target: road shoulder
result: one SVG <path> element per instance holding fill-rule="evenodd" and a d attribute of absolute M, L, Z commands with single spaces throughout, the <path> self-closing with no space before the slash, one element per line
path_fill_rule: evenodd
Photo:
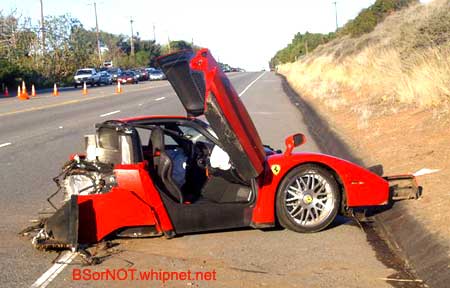
<path fill-rule="evenodd" d="M 373 217 L 377 226 L 378 230 L 382 232 L 389 242 L 390 246 L 394 252 L 405 260 L 407 265 L 412 268 L 419 277 L 432 287 L 447 287 L 450 282 L 449 255 L 449 249 L 444 241 L 425 227 L 406 206 L 405 202 L 400 202 L 392 207 L 392 209 L 376 215 Z M 278 76 L 282 78 L 284 90 L 291 100 L 292 104 L 296 106 L 304 116 L 307 122 L 311 134 L 316 140 L 317 144 L 324 153 L 334 155 L 352 161 L 362 166 L 366 166 L 363 159 L 346 142 L 343 137 L 334 126 L 329 124 L 330 118 L 319 113 L 314 105 L 298 95 L 289 85 L 285 77 L 281 75 Z"/>

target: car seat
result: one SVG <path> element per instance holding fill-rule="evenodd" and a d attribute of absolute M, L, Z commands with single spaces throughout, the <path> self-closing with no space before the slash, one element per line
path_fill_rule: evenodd
<path fill-rule="evenodd" d="M 172 177 L 173 165 L 172 159 L 168 155 L 165 150 L 164 133 L 160 126 L 153 129 L 150 137 L 148 146 L 153 155 L 153 169 L 158 179 L 163 185 L 168 192 L 169 196 L 180 203 L 183 203 L 183 196 L 181 191 Z"/>

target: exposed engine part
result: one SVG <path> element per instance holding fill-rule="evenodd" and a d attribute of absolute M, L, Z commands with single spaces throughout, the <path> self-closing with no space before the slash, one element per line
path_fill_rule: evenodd
<path fill-rule="evenodd" d="M 99 194 L 104 193 L 110 191 L 113 186 L 115 186 L 115 178 L 111 171 L 105 174 L 106 170 L 102 173 L 94 171 L 90 171 L 85 169 L 73 169 L 66 174 L 63 180 L 62 186 L 64 187 L 64 201 L 68 201 L 72 195 L 80 195 Z"/>
<path fill-rule="evenodd" d="M 53 179 L 59 189 L 46 200 L 51 204 L 53 208 L 57 209 L 55 205 L 50 200 L 62 190 L 63 192 L 63 203 L 68 201 L 72 195 L 84 195 L 105 193 L 111 190 L 112 186 L 116 186 L 116 180 L 113 171 L 113 165 L 102 163 L 98 161 L 88 161 L 84 158 L 80 157 L 77 154 L 73 159 L 64 164 L 61 173 Z"/>

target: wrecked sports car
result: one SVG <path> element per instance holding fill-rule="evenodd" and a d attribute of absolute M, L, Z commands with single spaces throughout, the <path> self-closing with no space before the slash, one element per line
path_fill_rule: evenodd
<path fill-rule="evenodd" d="M 107 121 L 96 125 L 96 134 L 85 136 L 86 152 L 72 155 L 55 181 L 59 188 L 55 194 L 64 195 L 62 204 L 56 207 L 53 195 L 47 200 L 58 210 L 42 223 L 42 227 L 32 241 L 37 248 L 60 248 L 75 249 L 113 237 L 138 237 L 165 236 L 169 238 L 181 234 L 243 227 L 264 228 L 280 225 L 295 232 L 318 232 L 329 226 L 338 214 L 351 215 L 353 208 L 386 205 L 393 199 L 414 198 L 419 194 L 413 176 L 382 177 L 347 161 L 323 154 L 292 151 L 307 140 L 301 133 L 286 137 L 284 151 L 275 150 L 263 144 L 247 111 L 229 80 L 206 48 L 197 52 L 183 51 L 158 58 L 157 62 L 166 75 L 186 110 L 188 116 L 149 116 Z"/>

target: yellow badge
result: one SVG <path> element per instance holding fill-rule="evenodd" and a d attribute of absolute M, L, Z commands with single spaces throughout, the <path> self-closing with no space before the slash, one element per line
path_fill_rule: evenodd
<path fill-rule="evenodd" d="M 280 165 L 274 164 L 276 165 L 271 165 L 271 169 L 274 175 L 278 175 L 280 173 L 281 169 Z"/>

